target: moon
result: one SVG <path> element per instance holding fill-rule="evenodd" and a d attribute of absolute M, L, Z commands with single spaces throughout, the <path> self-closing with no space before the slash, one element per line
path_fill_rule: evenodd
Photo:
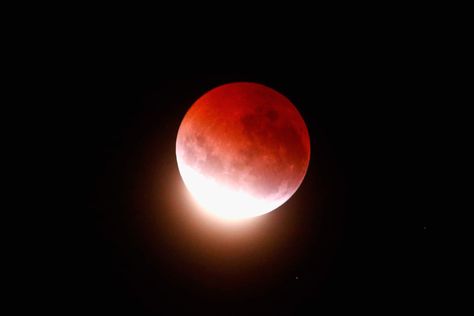
<path fill-rule="evenodd" d="M 288 200 L 299 188 L 307 171 L 310 158 L 310 142 L 308 130 L 302 116 L 288 98 L 273 89 L 259 83 L 237 82 L 219 86 L 202 95 L 190 108 L 185 115 L 178 130 L 176 145 L 176 155 L 179 172 L 186 187 L 197 204 L 206 212 L 221 219 L 230 220 L 238 220 L 263 215 L 276 209 Z"/>

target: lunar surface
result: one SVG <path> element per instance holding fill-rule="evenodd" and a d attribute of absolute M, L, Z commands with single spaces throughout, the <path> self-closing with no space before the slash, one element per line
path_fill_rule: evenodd
<path fill-rule="evenodd" d="M 288 200 L 296 191 L 302 182 L 308 167 L 310 156 L 310 143 L 308 131 L 303 119 L 294 105 L 283 95 L 268 87 L 257 83 L 240 82 L 222 85 L 207 92 L 194 103 L 184 117 L 178 131 L 176 146 L 176 154 L 179 171 L 186 187 L 203 210 L 222 219 L 242 219 L 261 215 L 276 209 Z"/>

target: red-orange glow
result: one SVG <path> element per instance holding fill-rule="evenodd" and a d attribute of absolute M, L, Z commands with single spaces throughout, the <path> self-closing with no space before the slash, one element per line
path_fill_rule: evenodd
<path fill-rule="evenodd" d="M 206 93 L 194 103 L 185 116 L 178 131 L 176 146 L 176 153 L 179 170 L 185 184 L 193 197 L 204 210 L 220 218 L 227 219 L 239 219 L 257 216 L 270 212 L 286 202 L 300 186 L 308 167 L 310 155 L 310 145 L 309 136 L 305 123 L 296 108 L 286 97 L 272 89 L 260 84 L 252 83 L 233 83 L 218 87 Z"/>

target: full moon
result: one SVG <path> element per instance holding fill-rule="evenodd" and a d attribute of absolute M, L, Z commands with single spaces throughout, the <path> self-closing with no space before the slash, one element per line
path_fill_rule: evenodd
<path fill-rule="evenodd" d="M 238 220 L 263 215 L 276 209 L 288 200 L 300 186 L 307 171 L 310 157 L 310 143 L 308 130 L 302 116 L 288 98 L 276 91 L 262 84 L 246 82 L 238 82 L 219 86 L 202 95 L 190 108 L 182 120 L 178 131 L 176 143 L 176 153 L 178 168 L 184 183 L 193 198 L 204 211 L 221 219 L 230 220 Z"/>

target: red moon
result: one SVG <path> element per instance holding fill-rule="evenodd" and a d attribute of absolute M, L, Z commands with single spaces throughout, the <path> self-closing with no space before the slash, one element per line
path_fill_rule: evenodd
<path fill-rule="evenodd" d="M 223 85 L 208 91 L 193 104 L 184 117 L 178 131 L 176 145 L 176 155 L 179 170 L 185 185 L 195 200 L 205 211 L 223 219 L 242 219 L 262 215 L 275 209 L 287 201 L 298 189 L 307 171 L 310 157 L 310 142 L 309 135 L 305 122 L 296 108 L 285 96 L 274 90 L 261 84 L 246 82 L 238 82 Z"/>

